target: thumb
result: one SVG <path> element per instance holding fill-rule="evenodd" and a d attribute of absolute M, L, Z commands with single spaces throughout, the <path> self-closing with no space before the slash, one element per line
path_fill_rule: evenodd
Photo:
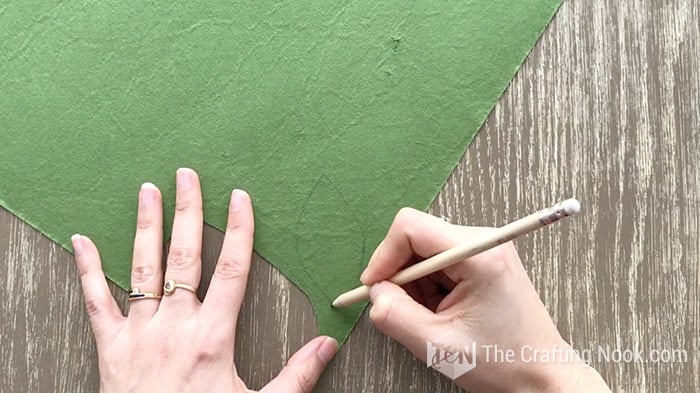
<path fill-rule="evenodd" d="M 428 341 L 438 336 L 450 322 L 448 317 L 435 314 L 409 296 L 400 286 L 388 281 L 383 281 L 372 286 L 370 290 L 370 297 L 372 305 L 369 316 L 374 325 L 386 334 L 405 346 L 418 358 L 425 360 L 426 356 L 426 346 Z"/>
<path fill-rule="evenodd" d="M 271 381 L 259 392 L 264 393 L 288 392 L 292 393 L 307 393 L 312 390 L 324 369 L 338 350 L 338 344 L 336 340 L 330 337 L 324 336 L 320 336 L 311 341 L 294 354 L 276 378 Z"/>

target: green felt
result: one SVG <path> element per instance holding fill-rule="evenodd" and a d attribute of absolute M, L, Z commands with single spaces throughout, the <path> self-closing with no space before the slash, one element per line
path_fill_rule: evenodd
<path fill-rule="evenodd" d="M 175 168 L 188 165 L 200 173 L 203 186 L 206 222 L 220 229 L 225 226 L 228 197 L 232 188 L 246 189 L 253 197 L 256 215 L 256 250 L 310 296 L 321 331 L 344 341 L 364 306 L 341 310 L 329 308 L 334 296 L 357 285 L 360 272 L 401 206 L 427 208 L 558 6 L 560 0 L 406 1 L 308 1 L 304 2 L 234 1 L 92 1 L 0 0 L 0 203 L 67 249 L 71 233 L 90 235 L 101 249 L 106 275 L 122 287 L 128 287 L 138 188 L 142 182 L 152 181 L 164 191 L 166 217 L 172 217 Z"/>

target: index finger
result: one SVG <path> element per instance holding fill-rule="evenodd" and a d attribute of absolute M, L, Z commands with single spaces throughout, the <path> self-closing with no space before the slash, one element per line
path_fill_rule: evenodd
<path fill-rule="evenodd" d="M 408 264 L 416 257 L 427 258 L 464 242 L 469 235 L 483 228 L 460 227 L 446 222 L 439 218 L 412 208 L 403 208 L 397 214 L 385 238 L 376 249 L 371 257 L 367 267 L 360 278 L 364 285 L 370 285 L 390 278 Z"/>

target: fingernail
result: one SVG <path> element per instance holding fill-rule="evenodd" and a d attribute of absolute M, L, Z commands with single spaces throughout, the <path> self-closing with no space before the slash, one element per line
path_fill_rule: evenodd
<path fill-rule="evenodd" d="M 75 255 L 77 256 L 81 254 L 83 251 L 83 245 L 82 236 L 78 234 L 74 234 L 71 238 L 72 243 Z"/>
<path fill-rule="evenodd" d="M 320 358 L 323 363 L 328 363 L 335 355 L 338 349 L 338 344 L 336 340 L 328 336 L 324 341 L 319 348 L 316 355 Z"/>
<path fill-rule="evenodd" d="M 153 205 L 155 200 L 155 192 L 156 186 L 151 183 L 144 183 L 141 188 L 139 195 L 139 202 L 140 206 L 145 207 L 149 207 Z"/>
<path fill-rule="evenodd" d="M 241 207 L 243 203 L 245 196 L 245 192 L 241 190 L 237 189 L 232 190 L 231 202 L 233 207 Z"/>
<path fill-rule="evenodd" d="M 187 189 L 191 187 L 192 183 L 192 175 L 193 171 L 188 168 L 179 168 L 176 173 L 176 185 L 178 189 Z"/>

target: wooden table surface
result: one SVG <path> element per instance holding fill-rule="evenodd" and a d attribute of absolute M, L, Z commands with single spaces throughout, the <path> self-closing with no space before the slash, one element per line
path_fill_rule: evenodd
<path fill-rule="evenodd" d="M 564 337 L 578 349 L 596 349 L 598 345 L 630 350 L 679 349 L 687 352 L 686 362 L 643 363 L 592 362 L 616 392 L 697 392 L 700 388 L 700 274 L 698 253 L 700 248 L 700 3 L 696 0 L 567 0 L 501 99 L 430 210 L 463 225 L 499 225 L 573 194 L 583 200 L 584 215 L 516 242 L 528 272 Z M 71 255 L 4 210 L 0 210 L 0 278 L 0 392 L 93 392 L 99 390 L 96 353 Z M 299 290 L 261 259 L 256 257 L 239 326 L 236 355 L 240 376 L 257 389 L 276 374 L 291 354 L 315 334 L 315 321 L 308 301 Z M 454 385 L 372 327 L 365 314 L 318 385 L 317 392 L 458 392 Z M 205 276 L 210 275 L 223 235 L 209 227 L 205 234 Z M 113 286 L 114 294 L 124 306 L 127 293 Z"/>

